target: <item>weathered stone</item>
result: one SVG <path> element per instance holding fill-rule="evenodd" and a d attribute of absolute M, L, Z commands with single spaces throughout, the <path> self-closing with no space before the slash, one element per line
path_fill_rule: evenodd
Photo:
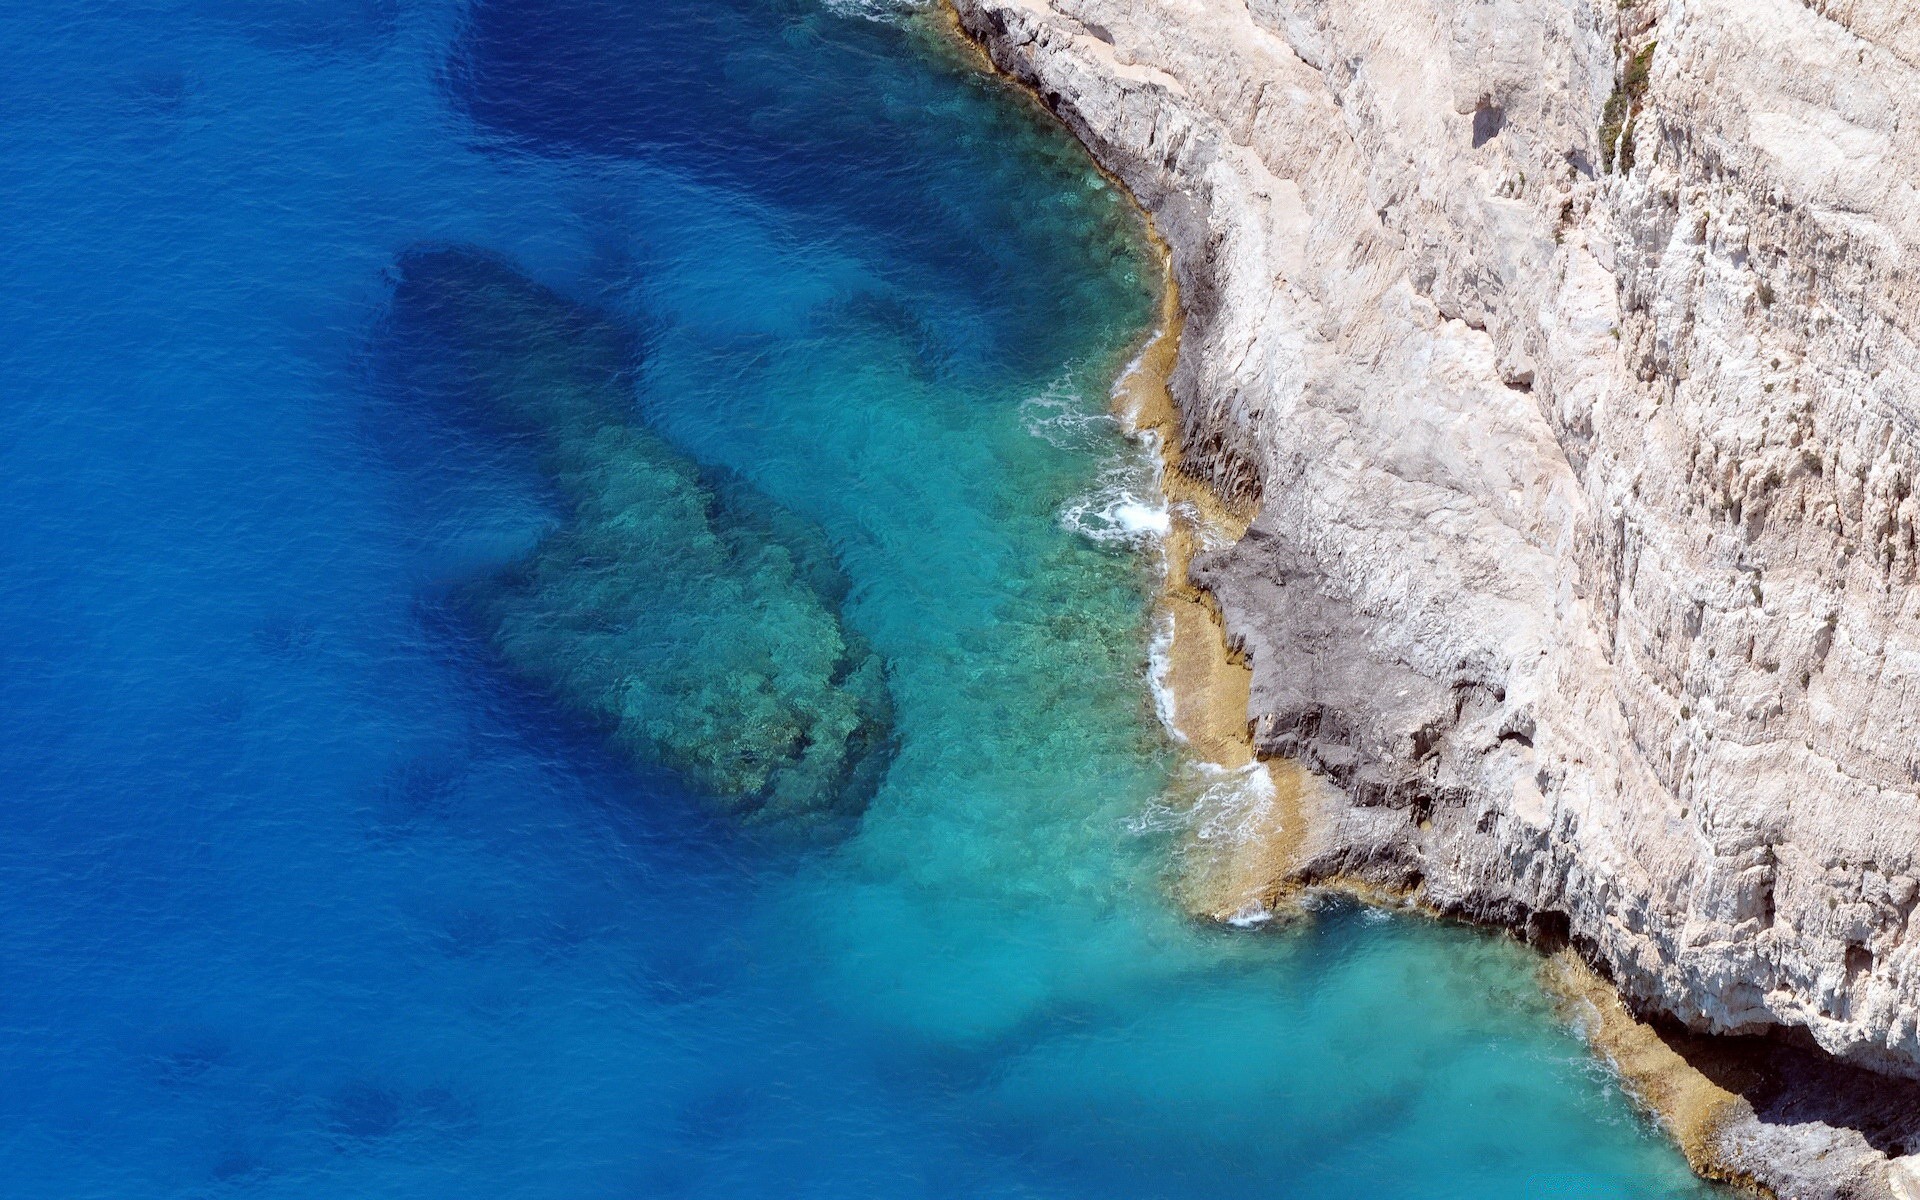
<path fill-rule="evenodd" d="M 1798 1030 L 1838 1062 L 1920 1077 L 1920 933 L 1913 924 L 1920 864 L 1920 497 L 1920 275 L 1920 3 L 1771 0 L 1491 0 L 953 0 L 964 27 L 1056 111 L 1153 214 L 1189 310 L 1174 386 L 1189 471 L 1261 509 L 1244 540 L 1195 564 L 1255 671 L 1250 713 L 1263 751 L 1295 756 L 1343 785 L 1345 801 L 1310 833 L 1305 872 L 1410 888 L 1439 909 L 1564 936 L 1605 972 L 1634 1006 L 1716 1035 Z M 1920 1128 L 1862 1137 L 1838 1126 L 1824 1150 L 1811 1117 L 1799 1144 L 1832 1195 L 1885 1193 L 1886 1153 L 1920 1149 Z M 1786 1194 L 1815 1194 L 1798 1167 L 1778 1175 Z"/>

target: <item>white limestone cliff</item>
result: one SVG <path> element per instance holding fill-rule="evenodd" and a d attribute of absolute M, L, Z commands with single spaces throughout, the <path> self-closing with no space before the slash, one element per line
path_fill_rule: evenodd
<path fill-rule="evenodd" d="M 1638 1007 L 1715 1035 L 1796 1031 L 1825 1061 L 1884 1072 L 1890 1117 L 1807 1096 L 1759 1098 L 1716 1155 L 1784 1194 L 1891 1195 L 1887 1155 L 1920 1153 L 1920 1103 L 1898 1117 L 1920 1066 L 1920 503 L 1920 0 L 1188 0 L 953 0 L 964 28 L 1054 109 L 1155 216 L 1189 312 L 1175 380 L 1188 470 L 1260 511 L 1245 539 L 1195 565 L 1255 670 L 1250 717 L 1262 752 L 1299 758 L 1342 786 L 1314 819 L 1298 874 L 1415 888 L 1425 904 L 1573 943 Z"/>

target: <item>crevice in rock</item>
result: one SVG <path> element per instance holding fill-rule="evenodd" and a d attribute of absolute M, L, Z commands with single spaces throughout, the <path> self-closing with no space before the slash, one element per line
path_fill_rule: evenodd
<path fill-rule="evenodd" d="M 1472 115 L 1472 147 L 1478 149 L 1499 135 L 1505 124 L 1504 110 L 1489 99 L 1482 99 Z"/>

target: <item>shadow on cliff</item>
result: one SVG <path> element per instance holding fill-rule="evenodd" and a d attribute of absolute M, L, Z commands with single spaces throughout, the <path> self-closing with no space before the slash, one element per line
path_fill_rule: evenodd
<path fill-rule="evenodd" d="M 454 584 L 453 599 L 509 667 L 595 727 L 632 763 L 668 766 L 729 813 L 758 822 L 841 826 L 864 809 L 892 758 L 891 707 L 884 662 L 840 617 L 848 586 L 825 534 L 731 474 L 701 468 L 636 420 L 630 387 L 644 347 L 635 332 L 524 277 L 505 260 L 462 246 L 425 246 L 400 256 L 379 359 L 384 385 L 397 398 L 537 469 L 562 519 L 506 569 Z"/>
<path fill-rule="evenodd" d="M 1820 1125 L 1857 1131 L 1871 1147 L 1892 1157 L 1920 1153 L 1920 1081 L 1889 1076 L 1838 1061 L 1818 1048 L 1802 1030 L 1785 1030 L 1773 1036 L 1710 1036 L 1690 1033 L 1672 1023 L 1658 1022 L 1653 1028 L 1664 1043 L 1711 1082 L 1746 1101 L 1761 1124 L 1783 1126 Z"/>
<path fill-rule="evenodd" d="M 1872 1148 L 1893 1158 L 1920 1152 L 1920 1080 L 1889 1075 L 1837 1059 L 1819 1046 L 1805 1029 L 1779 1026 L 1760 1036 L 1693 1033 L 1668 1015 L 1622 997 L 1634 1015 L 1677 1058 L 1712 1085 L 1744 1101 L 1760 1125 L 1854 1130 Z M 1481 918 L 1503 926 L 1547 955 L 1569 949 L 1592 968 L 1598 959 L 1591 944 L 1570 936 L 1570 922 L 1564 913 L 1548 911 L 1519 915 L 1510 912 Z"/>

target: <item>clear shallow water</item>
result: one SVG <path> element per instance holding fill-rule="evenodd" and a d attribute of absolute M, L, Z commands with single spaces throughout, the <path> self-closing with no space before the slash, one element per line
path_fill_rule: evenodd
<path fill-rule="evenodd" d="M 31 0 L 0 11 L 0 221 L 10 234 L 0 301 L 0 812 L 0 1191 L 19 1196 L 789 1197 L 1635 1196 L 1692 1194 L 1684 1169 L 1551 1018 L 1521 951 L 1492 938 L 1337 909 L 1289 936 L 1223 934 L 1187 924 L 1163 900 L 1164 834 L 1136 832 L 1172 767 L 1145 696 L 1144 564 L 1060 521 L 1111 485 L 1127 451 L 1099 419 L 1107 381 L 1152 312 L 1148 270 L 1125 210 L 1062 137 L 929 39 L 855 9 L 794 1 L 160 0 L 79 6 Z M 421 244 L 472 246 L 630 332 L 644 351 L 620 378 L 642 420 L 699 469 L 735 477 L 831 544 L 844 583 L 835 618 L 890 664 L 892 758 L 856 827 L 813 838 L 720 817 L 674 775 L 619 754 L 561 698 L 514 673 L 460 597 L 525 557 L 567 520 L 567 505 L 520 439 L 414 382 L 435 370 L 433 343 L 394 336 L 397 264 Z M 745 631 L 765 611 L 713 613 Z"/>

